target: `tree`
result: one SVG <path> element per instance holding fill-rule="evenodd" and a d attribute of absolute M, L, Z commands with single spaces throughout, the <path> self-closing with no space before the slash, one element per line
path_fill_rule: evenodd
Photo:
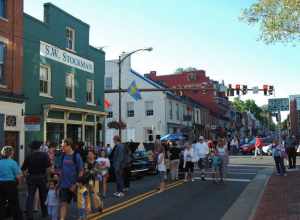
<path fill-rule="evenodd" d="M 300 0 L 258 0 L 258 1 L 242 11 L 241 19 L 251 25 L 258 24 L 260 27 L 261 34 L 259 39 L 267 43 L 273 43 L 280 42 L 284 43 L 291 42 L 296 42 L 300 40 Z"/>

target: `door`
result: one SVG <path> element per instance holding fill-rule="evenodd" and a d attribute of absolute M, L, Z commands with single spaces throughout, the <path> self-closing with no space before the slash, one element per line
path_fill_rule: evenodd
<path fill-rule="evenodd" d="M 14 147 L 15 151 L 14 159 L 17 161 L 18 161 L 19 155 L 19 132 L 9 131 L 5 131 L 5 136 L 4 141 L 5 139 L 5 144 L 6 146 L 10 146 Z"/>

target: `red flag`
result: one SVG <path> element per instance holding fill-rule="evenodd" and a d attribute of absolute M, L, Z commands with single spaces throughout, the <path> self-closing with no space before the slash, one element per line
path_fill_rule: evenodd
<path fill-rule="evenodd" d="M 108 109 L 111 105 L 110 101 L 106 99 L 104 101 L 104 105 L 105 109 Z"/>

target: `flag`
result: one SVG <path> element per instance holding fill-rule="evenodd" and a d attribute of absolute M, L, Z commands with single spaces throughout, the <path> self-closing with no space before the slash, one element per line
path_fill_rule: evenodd
<path fill-rule="evenodd" d="M 129 87 L 128 90 L 129 95 L 137 101 L 142 98 L 141 97 L 140 91 L 137 87 L 135 80 L 133 81 L 132 82 Z"/>
<path fill-rule="evenodd" d="M 109 109 L 111 105 L 110 101 L 106 99 L 104 101 L 104 107 L 105 109 Z"/>

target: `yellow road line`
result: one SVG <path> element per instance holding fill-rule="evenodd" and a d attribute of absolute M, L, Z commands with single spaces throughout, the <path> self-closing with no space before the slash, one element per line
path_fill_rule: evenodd
<path fill-rule="evenodd" d="M 157 194 L 158 192 L 157 190 L 153 190 L 151 191 L 143 194 L 126 201 L 119 204 L 104 210 L 104 212 L 100 213 L 98 213 L 95 217 L 95 215 L 89 220 L 96 220 L 101 219 L 101 218 L 114 213 L 121 210 L 131 206 L 140 202 L 144 200 Z M 166 187 L 166 190 L 168 190 L 183 184 L 185 183 L 182 181 L 177 181 L 177 182 L 170 184 Z"/>
<path fill-rule="evenodd" d="M 128 203 L 140 198 L 149 195 L 147 194 L 151 194 L 158 191 L 156 190 L 158 189 L 155 189 L 150 191 L 139 195 L 129 199 L 125 201 L 109 207 L 105 209 L 100 213 L 97 213 L 91 214 L 87 217 L 89 218 L 93 218 L 93 217 L 98 215 L 104 213 L 121 206 L 128 204 Z M 178 183 L 179 182 L 183 181 L 182 180 L 178 180 L 180 181 L 177 181 L 173 183 L 168 185 L 167 187 L 171 186 Z"/>

